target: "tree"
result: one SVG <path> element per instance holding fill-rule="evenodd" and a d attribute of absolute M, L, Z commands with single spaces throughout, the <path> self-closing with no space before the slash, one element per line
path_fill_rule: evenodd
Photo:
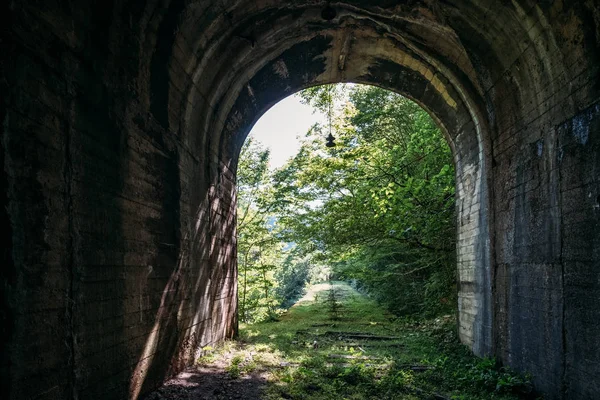
<path fill-rule="evenodd" d="M 262 318 L 266 314 L 273 311 L 275 300 L 271 293 L 274 287 L 274 272 L 278 254 L 281 244 L 272 231 L 273 227 L 270 209 L 273 204 L 270 200 L 270 175 L 268 167 L 269 151 L 260 144 L 249 138 L 242 149 L 237 174 L 238 200 L 237 206 L 238 220 L 237 232 L 238 236 L 238 253 L 239 299 L 240 321 L 246 322 Z"/>
<path fill-rule="evenodd" d="M 311 88 L 301 93 L 304 100 L 320 111 L 329 113 L 338 146 L 332 149 L 323 146 L 329 127 L 314 125 L 307 133 L 299 153 L 284 167 L 272 174 L 268 168 L 268 151 L 250 139 L 243 148 L 238 171 L 238 251 L 240 294 L 240 319 L 248 323 L 268 317 L 278 305 L 289 306 L 303 293 L 304 286 L 328 266 L 335 277 L 352 281 L 398 314 L 433 314 L 450 311 L 455 296 L 454 233 L 454 172 L 450 151 L 435 123 L 420 107 L 399 95 L 374 87 L 348 85 Z"/>
<path fill-rule="evenodd" d="M 437 312 L 452 303 L 454 275 L 454 173 L 450 150 L 432 119 L 416 104 L 396 94 L 376 87 L 351 86 L 343 93 L 324 88 L 303 92 L 304 100 L 324 111 L 329 108 L 329 98 L 338 99 L 332 121 L 338 146 L 330 150 L 324 147 L 324 127 L 316 125 L 309 131 L 297 156 L 282 170 L 276 173 L 274 198 L 278 199 L 279 222 L 283 227 L 282 236 L 334 265 L 339 277 L 353 279 L 397 312 Z"/>
<path fill-rule="evenodd" d="M 310 282 L 320 265 L 313 263 L 310 257 L 298 252 L 294 245 L 286 242 L 280 232 L 279 216 L 274 211 L 285 203 L 284 199 L 278 199 L 274 192 L 272 175 L 268 168 L 269 152 L 260 143 L 248 138 L 242 149 L 239 161 L 237 174 L 238 200 L 237 206 L 238 220 L 238 247 L 239 317 L 242 322 L 253 322 L 272 317 L 277 307 L 288 307 L 303 294 L 305 285 Z"/>

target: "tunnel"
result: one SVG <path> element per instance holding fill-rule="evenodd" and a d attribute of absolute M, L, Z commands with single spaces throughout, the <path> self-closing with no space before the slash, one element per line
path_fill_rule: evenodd
<path fill-rule="evenodd" d="M 456 171 L 458 310 L 459 339 L 476 355 L 493 357 L 516 370 L 533 374 L 535 388 L 548 399 L 597 399 L 600 395 L 600 142 L 600 5 L 597 0 L 342 0 L 191 0 L 29 1 L 7 0 L 0 5 L 0 131 L 2 262 L 1 275 L 2 399 L 138 399 L 193 362 L 201 348 L 234 336 L 237 330 L 236 192 L 236 162 L 245 137 L 261 115 L 279 100 L 301 89 L 322 84 L 349 82 L 375 85 L 402 94 L 425 108 L 440 126 L 452 149 Z"/>

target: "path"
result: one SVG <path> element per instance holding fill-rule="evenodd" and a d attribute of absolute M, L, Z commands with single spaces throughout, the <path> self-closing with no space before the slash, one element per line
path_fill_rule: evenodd
<path fill-rule="evenodd" d="M 408 321 L 398 320 L 373 302 L 344 283 L 338 282 L 333 285 L 323 284 L 312 286 L 304 297 L 280 317 L 279 321 L 240 326 L 240 341 L 227 342 L 217 349 L 205 348 L 205 354 L 194 367 L 180 374 L 143 400 L 161 400 L 240 399 L 249 400 L 302 399 L 311 400 L 370 399 L 385 400 L 400 399 L 404 400 L 460 398 L 466 400 L 509 400 L 530 398 L 531 387 L 527 380 L 499 367 L 491 360 L 477 359 L 458 343 L 450 315 L 430 320 Z"/>

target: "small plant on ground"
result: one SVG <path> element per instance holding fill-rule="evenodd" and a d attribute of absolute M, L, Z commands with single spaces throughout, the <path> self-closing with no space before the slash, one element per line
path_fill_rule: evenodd
<path fill-rule="evenodd" d="M 199 365 L 205 365 L 210 364 L 215 361 L 216 357 L 216 353 L 214 348 L 211 346 L 207 346 L 202 349 L 202 355 L 196 360 L 196 364 Z"/>
<path fill-rule="evenodd" d="M 330 290 L 329 290 L 326 302 L 331 321 L 332 320 L 335 321 L 339 320 L 341 315 L 342 305 L 339 300 L 339 296 L 337 292 L 336 293 L 336 288 L 332 285 Z"/>
<path fill-rule="evenodd" d="M 229 366 L 225 368 L 226 371 L 232 379 L 235 379 L 239 377 L 242 371 L 242 369 L 240 365 L 244 360 L 244 358 L 240 355 L 236 355 L 231 359 L 230 364 Z"/>
<path fill-rule="evenodd" d="M 520 375 L 500 366 L 492 359 L 481 359 L 472 355 L 457 339 L 455 323 L 453 316 L 444 316 L 434 319 L 399 318 L 393 319 L 373 301 L 361 295 L 341 282 L 313 286 L 310 290 L 322 293 L 295 305 L 276 322 L 264 322 L 241 327 L 240 336 L 242 342 L 227 342 L 217 353 L 231 359 L 225 369 L 231 379 L 250 373 L 267 373 L 268 384 L 261 399 L 341 400 L 384 400 L 450 399 L 455 400 L 508 400 L 531 399 L 530 377 Z M 330 292 L 335 300 L 343 317 L 332 323 L 330 309 Z M 321 302 L 313 301 L 314 297 L 321 297 Z M 318 346 L 312 346 L 316 339 Z"/>

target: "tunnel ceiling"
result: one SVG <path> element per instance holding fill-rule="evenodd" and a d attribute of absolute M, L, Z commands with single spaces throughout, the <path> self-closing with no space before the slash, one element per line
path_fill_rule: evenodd
<path fill-rule="evenodd" d="M 459 37 L 447 22 L 455 12 L 429 7 L 426 3 L 377 7 L 369 6 L 365 3 L 332 3 L 337 15 L 330 22 L 322 18 L 323 3 L 296 2 L 292 5 L 262 2 L 249 2 L 218 6 L 214 8 L 196 7 L 185 13 L 185 21 L 177 32 L 183 38 L 195 38 L 184 53 L 188 59 L 180 60 L 190 78 L 193 89 L 187 93 L 185 117 L 191 118 L 187 121 L 178 121 L 182 114 L 171 116 L 167 123 L 182 124 L 191 132 L 214 131 L 212 123 L 219 129 L 219 124 L 238 123 L 242 139 L 254 121 L 269 106 L 283 97 L 307 86 L 322 83 L 349 81 L 375 84 L 399 91 L 431 109 L 435 105 L 423 104 L 424 87 L 410 87 L 410 82 L 393 82 L 394 76 L 401 68 L 406 73 L 405 80 L 422 80 L 430 82 L 451 107 L 464 113 L 468 106 L 484 93 L 473 66 Z M 217 113 L 213 118 L 194 125 L 194 108 L 199 101 L 203 106 L 207 101 Z M 250 104 L 237 104 L 247 110 L 238 110 L 237 121 L 230 111 L 245 91 L 249 92 Z M 257 76 L 269 64 L 276 76 Z M 209 27 L 197 22 L 206 20 L 206 15 L 215 15 Z M 472 104 L 472 113 L 478 112 Z M 379 71 L 373 71 L 378 64 Z M 207 88 L 206 82 L 213 82 Z"/>
<path fill-rule="evenodd" d="M 157 120 L 164 126 L 175 130 L 182 129 L 207 141 L 206 133 L 219 131 L 236 116 L 229 115 L 242 91 L 270 91 L 254 101 L 253 117 L 243 114 L 242 136 L 249 131 L 248 117 L 255 120 L 267 107 L 285 96 L 306 86 L 322 83 L 349 81 L 376 84 L 402 93 L 422 104 L 440 120 L 456 119 L 442 112 L 436 113 L 421 89 L 404 87 L 382 70 L 377 77 L 368 68 L 386 63 L 394 64 L 430 83 L 452 109 L 464 115 L 459 123 L 472 119 L 483 125 L 496 123 L 494 116 L 508 99 L 495 100 L 494 96 L 509 95 L 494 93 L 495 84 L 503 79 L 517 88 L 510 93 L 511 101 L 533 109 L 546 99 L 537 97 L 543 87 L 545 92 L 567 68 L 578 68 L 563 61 L 553 35 L 548 35 L 549 23 L 536 2 L 458 1 L 331 2 L 337 16 L 328 21 L 321 16 L 325 2 L 299 1 L 291 2 L 257 1 L 187 2 L 174 0 L 167 8 L 146 9 L 148 29 L 154 27 L 158 36 L 147 35 L 156 42 L 147 44 L 152 55 L 149 70 L 151 76 L 150 105 L 170 104 L 168 110 L 159 106 L 151 107 Z M 270 62 L 283 78 L 291 76 L 289 68 L 304 69 L 284 87 L 256 88 L 248 83 Z M 562 11 L 564 18 L 578 18 L 579 9 Z M 289 61 L 277 60 L 296 46 L 296 54 L 288 54 Z M 207 105 L 213 109 L 214 115 L 201 115 Z M 313 41 L 310 52 L 307 44 L 301 48 L 299 44 Z M 275 86 L 273 81 L 258 82 L 258 84 Z M 456 125 L 454 135 L 462 127 Z M 313 59 L 305 59 L 309 53 Z"/>

